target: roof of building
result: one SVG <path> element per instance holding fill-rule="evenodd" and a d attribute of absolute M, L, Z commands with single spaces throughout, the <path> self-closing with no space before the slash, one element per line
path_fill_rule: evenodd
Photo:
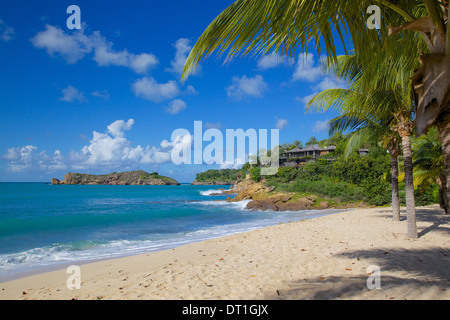
<path fill-rule="evenodd" d="M 313 145 L 303 148 L 297 148 L 283 152 L 282 154 L 291 153 L 295 153 L 309 151 L 325 151 L 334 150 L 337 148 L 334 146 L 330 146 L 323 148 L 321 148 L 317 145 Z"/>

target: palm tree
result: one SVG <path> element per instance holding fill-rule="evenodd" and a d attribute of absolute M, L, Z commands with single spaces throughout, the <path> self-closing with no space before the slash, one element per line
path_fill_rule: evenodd
<path fill-rule="evenodd" d="M 401 152 L 400 145 L 400 140 L 397 133 L 392 130 L 389 125 L 393 119 L 373 119 L 362 113 L 360 115 L 350 114 L 345 114 L 330 120 L 330 134 L 343 133 L 350 130 L 351 134 L 346 143 L 344 154 L 345 158 L 370 142 L 376 140 L 380 142 L 382 146 L 388 150 L 391 160 L 391 175 L 392 199 L 393 221 L 400 221 L 400 207 L 398 177 L 399 179 L 398 158 Z"/>
<path fill-rule="evenodd" d="M 442 150 L 441 143 L 440 143 L 438 130 L 435 126 L 429 129 L 427 134 L 420 137 L 413 144 L 414 176 L 414 183 L 416 186 L 420 185 L 425 188 L 432 184 L 437 183 L 439 187 L 439 200 L 440 206 L 444 209 L 446 214 L 450 214 L 448 210 L 449 206 L 448 205 L 449 200 L 447 196 L 445 181 L 445 175 Z"/>
<path fill-rule="evenodd" d="M 317 144 L 318 142 L 318 141 L 313 135 L 306 143 L 305 145 L 308 146 L 313 146 Z"/>
<path fill-rule="evenodd" d="M 355 51 L 364 61 L 379 62 L 384 61 L 378 55 L 391 38 L 400 33 L 404 45 L 399 51 L 398 47 L 386 50 L 394 60 L 404 59 L 420 63 L 413 77 L 412 89 L 414 93 L 417 133 L 422 136 L 432 124 L 438 126 L 443 150 L 446 178 L 447 194 L 450 199 L 450 72 L 450 29 L 448 25 L 449 0 L 264 0 L 237 0 L 214 19 L 197 41 L 187 59 L 182 76 L 184 80 L 202 60 L 216 51 L 221 55 L 228 51 L 226 60 L 230 60 L 241 54 L 257 57 L 275 52 L 293 58 L 298 50 L 307 51 L 309 44 L 312 40 L 319 54 L 325 52 L 328 62 L 336 62 L 337 54 L 335 40 L 342 42 L 347 55 L 346 36 L 349 36 Z M 379 5 L 381 12 L 378 30 L 368 30 L 366 23 L 370 16 L 366 10 L 373 4 Z M 398 130 L 406 137 L 404 143 L 408 144 L 412 124 L 411 120 L 404 116 L 398 124 Z M 392 88 L 390 81 L 395 79 L 385 79 L 387 88 Z M 410 158 L 408 153 L 404 156 Z"/>
<path fill-rule="evenodd" d="M 392 158 L 398 159 L 397 149 L 400 142 L 395 139 L 397 132 L 400 137 L 403 151 L 405 172 L 406 198 L 408 225 L 408 238 L 418 238 L 416 222 L 413 176 L 413 166 L 410 137 L 413 129 L 413 108 L 411 89 L 407 61 L 392 60 L 383 50 L 381 54 L 385 59 L 381 64 L 373 65 L 373 63 L 366 64 L 357 54 L 338 57 L 337 64 L 330 65 L 330 69 L 336 76 L 349 82 L 349 89 L 331 89 L 321 92 L 307 104 L 308 110 L 313 106 L 315 110 L 324 111 L 332 107 L 337 108 L 344 117 L 354 122 L 356 118 L 374 132 L 381 131 L 372 124 L 377 124 L 383 128 L 389 128 L 387 147 L 391 148 L 390 152 L 392 163 L 393 178 L 398 177 L 397 161 Z M 398 192 L 395 188 L 396 181 L 393 181 L 393 191 Z M 386 83 L 392 83 L 392 88 L 386 87 Z M 399 217 L 394 211 L 394 220 Z M 397 206 L 394 193 L 394 206 Z M 378 74 L 374 76 L 376 68 Z M 396 79 L 395 83 L 392 78 Z"/>

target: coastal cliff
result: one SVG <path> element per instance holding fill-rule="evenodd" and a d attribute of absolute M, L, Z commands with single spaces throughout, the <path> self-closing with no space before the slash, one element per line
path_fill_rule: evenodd
<path fill-rule="evenodd" d="M 171 178 L 164 176 L 162 176 L 155 172 L 151 173 L 148 173 L 142 170 L 123 172 L 118 173 L 116 172 L 104 175 L 99 175 L 75 173 L 67 173 L 62 181 L 55 178 L 51 179 L 51 183 L 54 185 L 179 185 L 179 182 Z"/>
<path fill-rule="evenodd" d="M 190 184 L 193 185 L 234 185 L 236 182 L 236 180 L 228 180 L 224 181 L 220 180 L 216 180 L 200 181 L 195 180 Z"/>
<path fill-rule="evenodd" d="M 236 202 L 244 200 L 252 200 L 248 203 L 246 208 L 250 210 L 267 211 L 289 211 L 312 210 L 328 209 L 333 208 L 339 209 L 346 208 L 351 208 L 365 206 L 365 204 L 361 202 L 353 203 L 341 203 L 332 199 L 328 199 L 315 195 L 311 194 L 288 192 L 277 192 L 275 187 L 265 185 L 264 182 L 255 182 L 249 179 L 248 179 L 238 181 L 238 182 L 228 190 L 222 192 L 222 194 L 237 194 L 234 198 L 227 198 L 227 202 Z"/>

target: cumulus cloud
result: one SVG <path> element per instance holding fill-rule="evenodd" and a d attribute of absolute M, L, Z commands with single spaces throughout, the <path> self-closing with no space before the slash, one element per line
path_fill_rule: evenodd
<path fill-rule="evenodd" d="M 42 171 L 64 170 L 68 167 L 63 163 L 63 158 L 59 150 L 54 151 L 53 155 L 47 155 L 45 151 L 37 152 L 38 148 L 32 145 L 22 146 L 24 147 L 9 148 L 6 154 L 1 157 L 4 161 L 8 163 L 8 170 L 11 172 L 17 173 L 26 171 L 30 169 L 36 169 Z"/>
<path fill-rule="evenodd" d="M 174 59 L 170 62 L 171 67 L 166 69 L 166 71 L 176 74 L 176 75 L 181 76 L 186 60 L 192 48 L 190 44 L 190 40 L 186 38 L 180 38 L 172 45 L 175 47 L 176 51 Z M 201 66 L 199 64 L 196 69 L 196 73 L 197 73 L 201 70 Z"/>
<path fill-rule="evenodd" d="M 31 41 L 36 48 L 45 49 L 48 54 L 52 56 L 58 56 L 65 60 L 68 64 L 74 64 L 89 54 L 93 53 L 93 60 L 100 66 L 120 66 L 129 68 L 139 74 L 145 74 L 154 66 L 158 64 L 159 62 L 156 56 L 150 53 L 133 54 L 127 51 L 126 49 L 119 51 L 113 49 L 113 43 L 108 41 L 97 31 L 90 34 L 85 34 L 86 25 L 83 25 L 81 30 L 72 32 L 69 34 L 60 28 L 50 25 L 46 25 L 44 30 L 37 33 L 31 40 Z"/>
<path fill-rule="evenodd" d="M 305 53 L 301 54 L 300 53 L 292 79 L 294 81 L 305 81 L 311 83 L 310 87 L 313 93 L 307 95 L 303 97 L 296 97 L 295 99 L 300 102 L 306 104 L 319 93 L 325 90 L 331 89 L 342 88 L 346 88 L 347 86 L 346 82 L 330 76 L 325 73 L 320 63 L 317 65 L 312 53 L 304 54 Z"/>
<path fill-rule="evenodd" d="M 313 132 L 317 133 L 321 132 L 328 131 L 329 127 L 329 120 L 322 120 L 324 121 L 319 120 L 315 122 L 313 127 L 312 130 Z"/>
<path fill-rule="evenodd" d="M 97 91 L 92 92 L 92 96 L 100 98 L 104 100 L 108 100 L 110 97 L 110 95 L 108 91 L 106 90 L 101 91 L 95 90 Z"/>
<path fill-rule="evenodd" d="M 268 86 L 261 75 L 256 75 L 250 78 L 245 75 L 241 77 L 236 76 L 232 78 L 232 84 L 226 88 L 227 95 L 231 98 L 238 101 L 246 98 L 247 97 L 252 97 L 261 98 L 266 91 L 268 90 Z"/>
<path fill-rule="evenodd" d="M 186 109 L 186 104 L 183 100 L 179 99 L 176 99 L 170 102 L 168 107 L 166 107 L 166 112 L 172 114 L 177 114 L 182 111 Z"/>
<path fill-rule="evenodd" d="M 274 68 L 283 63 L 283 59 L 278 53 L 274 52 L 272 53 L 264 56 L 258 60 L 257 65 L 259 69 L 264 70 Z"/>
<path fill-rule="evenodd" d="M 164 100 L 169 100 L 175 97 L 180 93 L 180 89 L 176 81 L 171 80 L 166 83 L 158 83 L 154 78 L 150 77 L 145 77 L 140 79 L 139 79 L 133 83 L 132 88 L 136 96 L 158 103 Z"/>
<path fill-rule="evenodd" d="M 14 29 L 6 24 L 1 18 L 0 20 L 0 40 L 7 42 L 13 39 L 14 33 Z"/>
<path fill-rule="evenodd" d="M 280 130 L 281 130 L 287 126 L 288 124 L 288 120 L 286 119 L 277 119 L 277 121 L 275 127 Z"/>
<path fill-rule="evenodd" d="M 321 66 L 316 64 L 314 57 L 312 53 L 301 53 L 298 58 L 293 75 L 293 81 L 304 81 L 313 82 L 320 78 L 323 74 Z"/>
<path fill-rule="evenodd" d="M 338 79 L 326 76 L 319 82 L 311 87 L 313 91 L 313 93 L 303 97 L 296 97 L 295 99 L 300 102 L 306 105 L 309 101 L 313 99 L 316 95 L 325 90 L 333 89 L 346 88 L 347 84 L 343 81 Z"/>
<path fill-rule="evenodd" d="M 74 87 L 70 85 L 69 86 L 61 90 L 63 94 L 63 96 L 59 99 L 60 101 L 71 102 L 77 101 L 79 102 L 83 102 L 87 101 L 83 93 Z"/>
<path fill-rule="evenodd" d="M 124 135 L 124 131 L 130 131 L 134 123 L 134 119 L 130 119 L 126 122 L 123 120 L 119 120 L 114 122 L 110 125 L 107 128 L 109 133 L 115 137 L 123 137 Z"/>
<path fill-rule="evenodd" d="M 36 146 L 28 145 L 23 147 L 9 148 L 1 158 L 4 161 L 8 164 L 8 170 L 12 172 L 23 172 L 36 171 L 55 172 L 59 170 L 78 170 L 113 169 L 117 168 L 124 169 L 135 169 L 142 165 L 156 165 L 170 162 L 172 150 L 183 150 L 190 147 L 192 140 L 192 135 L 176 137 L 173 141 L 163 140 L 158 147 L 152 146 L 144 146 L 139 145 L 135 146 L 125 136 L 126 131 L 131 130 L 134 123 L 134 119 L 129 119 L 128 121 L 120 120 L 114 122 L 109 125 L 104 133 L 93 131 L 91 140 L 89 140 L 89 144 L 82 147 L 80 151 L 73 151 L 65 156 L 58 150 L 49 155 L 44 151 L 39 152 Z"/>

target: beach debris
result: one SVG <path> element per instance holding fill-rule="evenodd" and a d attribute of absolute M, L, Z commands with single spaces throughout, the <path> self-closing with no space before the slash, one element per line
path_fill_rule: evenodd
<path fill-rule="evenodd" d="M 214 284 L 209 284 L 204 280 L 201 278 L 200 277 L 197 273 L 196 276 L 208 287 L 212 287 L 213 285 Z"/>

